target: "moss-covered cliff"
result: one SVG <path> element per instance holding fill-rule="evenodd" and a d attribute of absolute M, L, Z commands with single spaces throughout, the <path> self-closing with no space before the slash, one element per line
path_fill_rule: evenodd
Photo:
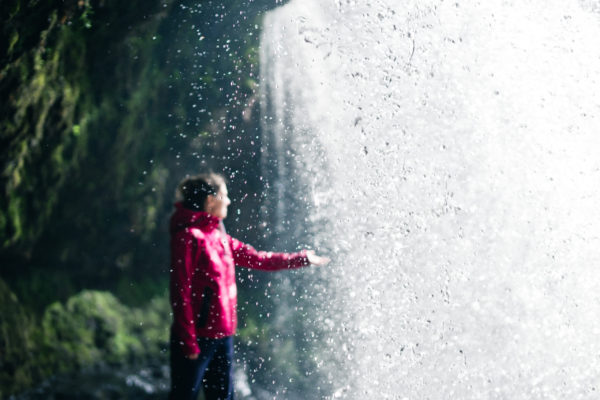
<path fill-rule="evenodd" d="M 3 373 L 0 385 L 13 391 L 28 385 L 33 377 L 52 373 L 56 354 L 47 341 L 54 328 L 62 325 L 80 291 L 90 289 L 110 290 L 129 305 L 138 306 L 156 296 L 163 296 L 168 262 L 166 224 L 176 183 L 186 173 L 210 168 L 224 172 L 231 178 L 230 191 L 237 200 L 228 227 L 243 239 L 252 234 L 237 227 L 255 227 L 261 187 L 257 169 L 260 153 L 255 92 L 258 69 L 257 51 L 261 13 L 281 3 L 275 0 L 217 1 L 161 0 L 128 1 L 104 0 L 11 0 L 0 3 L 3 22 L 0 31 L 0 122 L 0 280 L 2 324 L 1 333 Z M 107 358 L 123 356 L 131 343 L 121 337 L 114 353 Z M 46 361 L 29 357 L 33 351 L 48 355 Z M 81 343 L 97 339 L 85 336 Z M 86 360 L 75 360 L 68 365 L 75 365 Z M 82 299 L 95 295 L 84 292 Z"/>

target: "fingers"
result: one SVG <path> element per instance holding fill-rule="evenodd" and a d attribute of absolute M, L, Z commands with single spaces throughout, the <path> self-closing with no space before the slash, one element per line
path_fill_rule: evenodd
<path fill-rule="evenodd" d="M 308 260 L 312 265 L 318 266 L 322 266 L 328 264 L 330 261 L 329 257 L 317 256 L 313 250 L 309 250 L 306 252 Z"/>
<path fill-rule="evenodd" d="M 319 259 L 317 263 L 314 265 L 322 266 L 326 265 L 331 261 L 330 258 L 326 257 L 317 256 Z"/>

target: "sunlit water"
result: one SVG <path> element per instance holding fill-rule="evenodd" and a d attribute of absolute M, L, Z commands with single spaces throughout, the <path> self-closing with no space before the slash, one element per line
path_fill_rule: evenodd
<path fill-rule="evenodd" d="M 392 399 L 592 399 L 600 397 L 600 143 L 600 23 L 598 2 L 552 1 L 347 1 L 295 0 L 267 15 L 261 44 L 265 175 L 269 179 L 272 214 L 281 236 L 287 231 L 291 241 L 310 243 L 333 256 L 332 265 L 297 278 L 310 310 L 300 313 L 307 335 L 314 334 L 309 351 L 319 388 L 305 398 Z M 297 288 L 282 294 L 293 306 Z"/>

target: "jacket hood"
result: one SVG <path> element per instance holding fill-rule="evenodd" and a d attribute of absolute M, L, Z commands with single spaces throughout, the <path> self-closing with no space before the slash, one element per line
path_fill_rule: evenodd
<path fill-rule="evenodd" d="M 220 219 L 203 211 L 196 211 L 184 208 L 181 202 L 179 202 L 174 204 L 176 209 L 170 220 L 170 232 L 172 234 L 190 227 L 198 228 L 204 230 L 208 230 L 218 228 L 221 221 Z"/>

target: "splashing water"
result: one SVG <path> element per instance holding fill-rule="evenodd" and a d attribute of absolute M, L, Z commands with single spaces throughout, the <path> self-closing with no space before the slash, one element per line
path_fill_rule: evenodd
<path fill-rule="evenodd" d="M 295 0 L 267 15 L 261 44 L 265 166 L 281 232 L 290 231 L 291 240 L 301 240 L 308 225 L 315 246 L 329 251 L 335 262 L 307 278 L 312 286 L 306 326 L 317 325 L 322 331 L 313 345 L 321 360 L 315 365 L 328 390 L 307 397 L 418 399 L 533 399 L 598 398 L 600 377 L 600 270 L 600 156 L 600 63 L 598 3 L 567 1 L 497 1 L 473 2 L 372 0 L 324 2 L 317 0 Z"/>

